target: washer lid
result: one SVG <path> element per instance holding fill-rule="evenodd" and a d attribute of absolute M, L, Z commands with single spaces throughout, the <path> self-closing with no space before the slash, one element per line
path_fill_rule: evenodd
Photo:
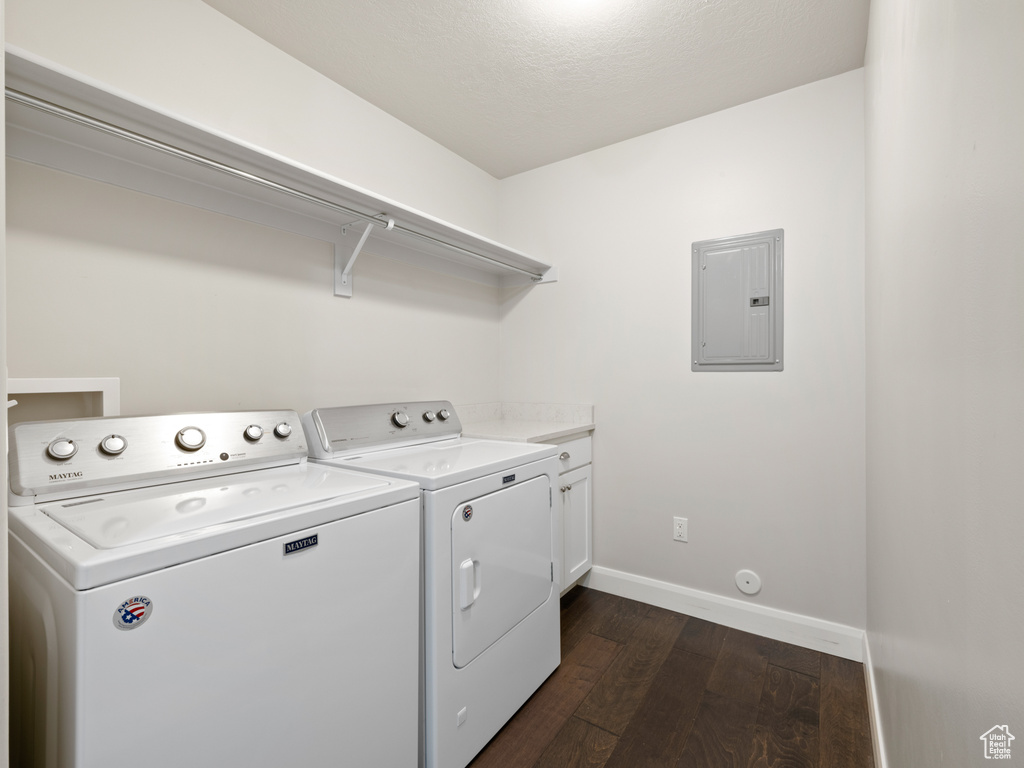
<path fill-rule="evenodd" d="M 506 470 L 531 462 L 556 455 L 558 449 L 552 445 L 495 441 L 467 438 L 456 438 L 410 447 L 384 450 L 332 461 L 331 465 L 384 474 L 415 481 L 425 490 L 434 490 Z"/>
<path fill-rule="evenodd" d="M 173 536 L 183 538 L 199 530 L 208 531 L 224 528 L 242 521 L 359 493 L 387 487 L 387 482 L 379 477 L 341 473 L 308 472 L 304 467 L 252 473 L 110 495 L 41 505 L 42 512 L 97 549 L 112 549 Z"/>
<path fill-rule="evenodd" d="M 12 507 L 9 511 L 10 530 L 77 589 L 86 589 L 331 522 L 405 501 L 418 499 L 419 491 L 413 483 L 303 462 L 299 465 L 247 472 L 225 477 L 203 479 L 25 507 Z"/>

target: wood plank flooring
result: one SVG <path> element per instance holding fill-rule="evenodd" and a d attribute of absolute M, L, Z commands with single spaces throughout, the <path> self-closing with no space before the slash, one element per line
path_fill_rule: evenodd
<path fill-rule="evenodd" d="M 472 762 L 470 768 L 802 768 L 874 768 L 862 665 L 598 591 L 577 587 L 562 599 L 562 664 Z"/>

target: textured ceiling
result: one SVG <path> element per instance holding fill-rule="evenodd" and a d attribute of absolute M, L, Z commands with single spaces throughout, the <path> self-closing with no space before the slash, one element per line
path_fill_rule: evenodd
<path fill-rule="evenodd" d="M 869 0 L 476 0 L 205 0 L 208 4 L 261 37 L 483 169 L 500 178 L 856 68 L 863 65 Z"/>

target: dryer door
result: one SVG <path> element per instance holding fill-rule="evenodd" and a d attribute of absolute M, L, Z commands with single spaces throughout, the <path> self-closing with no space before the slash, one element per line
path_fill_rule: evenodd
<path fill-rule="evenodd" d="M 458 669 L 467 665 L 545 601 L 552 590 L 552 534 L 549 480 L 545 475 L 460 504 L 452 513 L 451 524 L 452 554 L 453 662 Z"/>

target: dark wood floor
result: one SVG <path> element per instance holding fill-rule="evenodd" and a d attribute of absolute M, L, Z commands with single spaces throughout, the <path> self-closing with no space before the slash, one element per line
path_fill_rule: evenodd
<path fill-rule="evenodd" d="M 471 768 L 655 768 L 874 768 L 862 665 L 579 586 L 562 599 L 562 664 L 471 764 Z"/>

